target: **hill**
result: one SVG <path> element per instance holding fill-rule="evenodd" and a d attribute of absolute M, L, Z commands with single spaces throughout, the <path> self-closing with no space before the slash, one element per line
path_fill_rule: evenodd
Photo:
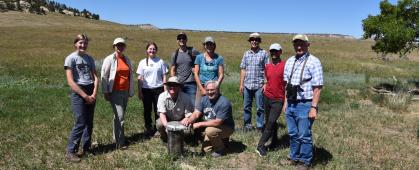
<path fill-rule="evenodd" d="M 128 151 L 115 150 L 112 140 L 112 109 L 99 93 L 95 113 L 93 139 L 93 155 L 87 155 L 80 164 L 69 164 L 64 161 L 65 149 L 68 133 L 74 121 L 70 107 L 69 88 L 66 82 L 63 68 L 64 58 L 74 50 L 72 42 L 76 34 L 85 33 L 90 37 L 88 52 L 95 58 L 97 68 L 101 68 L 101 62 L 105 56 L 113 52 L 112 45 L 114 37 L 128 37 L 126 54 L 135 64 L 145 57 L 145 44 L 149 41 L 155 41 L 159 48 L 158 54 L 168 63 L 170 54 L 177 48 L 176 39 L 179 30 L 144 29 L 111 22 L 57 14 L 45 15 L 36 15 L 13 11 L 0 14 L 0 135 L 0 169 L 200 169 L 292 169 L 293 167 L 279 164 L 280 160 L 287 157 L 289 143 L 283 114 L 279 120 L 281 127 L 279 134 L 281 147 L 269 153 L 267 158 L 260 158 L 254 151 L 260 134 L 256 132 L 244 132 L 237 129 L 233 136 L 227 156 L 217 159 L 199 155 L 200 147 L 187 145 L 188 154 L 184 158 L 174 159 L 167 154 L 166 146 L 156 138 L 148 138 L 144 136 L 143 107 L 137 97 L 131 97 L 125 119 L 126 134 L 129 142 Z M 389 62 L 378 60 L 370 48 L 372 41 L 320 36 L 309 36 L 311 43 L 310 51 L 322 61 L 325 73 L 325 86 L 322 92 L 319 114 L 319 118 L 313 125 L 315 152 L 314 169 L 418 169 L 419 131 L 417 103 L 410 103 L 406 94 L 401 92 L 394 99 L 369 92 L 369 87 L 381 82 L 389 82 L 402 85 L 411 80 L 419 80 L 418 53 L 412 53 L 410 61 L 400 60 L 396 58 Z M 217 44 L 216 52 L 225 58 L 227 75 L 221 90 L 233 105 L 233 116 L 239 129 L 242 125 L 243 100 L 238 92 L 239 66 L 244 51 L 248 49 L 247 33 L 186 31 L 189 38 L 188 44 L 202 51 L 202 41 L 205 36 L 213 36 Z M 285 50 L 282 59 L 286 59 L 293 54 L 292 35 L 274 34 L 262 34 L 262 48 L 267 49 L 272 42 L 279 42 Z"/>

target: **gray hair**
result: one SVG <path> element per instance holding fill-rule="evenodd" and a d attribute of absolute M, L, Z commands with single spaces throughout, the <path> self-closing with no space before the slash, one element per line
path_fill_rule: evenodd
<path fill-rule="evenodd" d="M 219 88 L 219 84 L 218 81 L 212 80 L 210 80 L 205 83 L 205 88 L 210 84 L 214 84 L 217 90 Z"/>

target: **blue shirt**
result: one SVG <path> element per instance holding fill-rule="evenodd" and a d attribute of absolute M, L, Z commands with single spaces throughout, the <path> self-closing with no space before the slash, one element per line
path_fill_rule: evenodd
<path fill-rule="evenodd" d="M 288 59 L 285 66 L 284 77 L 284 81 L 285 81 L 294 85 L 300 85 L 301 74 L 305 59 L 307 62 L 304 68 L 303 77 L 303 83 L 300 87 L 304 90 L 297 93 L 297 100 L 306 99 L 313 99 L 313 86 L 323 86 L 323 75 L 322 66 L 320 60 L 314 56 L 308 53 L 297 59 L 294 55 Z M 291 79 L 291 74 L 294 63 L 295 63 L 294 72 Z"/>
<path fill-rule="evenodd" d="M 240 66 L 240 68 L 245 70 L 246 74 L 244 78 L 244 86 L 249 89 L 252 90 L 258 89 L 262 87 L 264 82 L 264 74 L 265 64 L 268 64 L 269 61 L 268 56 L 266 51 L 262 49 L 260 49 L 255 53 L 254 51 L 250 50 L 246 51 L 243 56 Z"/>
<path fill-rule="evenodd" d="M 214 58 L 210 61 L 207 61 L 204 56 L 204 54 L 200 54 L 196 57 L 195 61 L 195 65 L 199 65 L 199 78 L 201 82 L 201 84 L 205 84 L 206 82 L 210 80 L 214 80 L 216 81 L 218 80 L 218 76 L 219 66 L 224 66 L 224 60 L 222 56 L 217 54 L 214 54 Z"/>
<path fill-rule="evenodd" d="M 197 110 L 199 110 L 199 112 L 203 114 L 203 118 L 202 116 L 203 121 L 218 119 L 224 120 L 223 121 L 223 125 L 225 125 L 234 129 L 235 124 L 232 115 L 232 108 L 231 104 L 228 100 L 228 99 L 223 96 L 219 96 L 218 100 L 212 101 L 210 100 L 208 96 L 204 96 L 201 101 L 199 105 L 197 106 Z"/>

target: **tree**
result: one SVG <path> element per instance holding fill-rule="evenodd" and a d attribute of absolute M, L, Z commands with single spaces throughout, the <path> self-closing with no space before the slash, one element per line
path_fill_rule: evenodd
<path fill-rule="evenodd" d="M 386 59 L 386 55 L 389 53 L 399 54 L 400 57 L 404 57 L 408 53 L 415 49 L 418 49 L 419 39 L 419 31 L 418 27 L 419 23 L 419 0 L 399 0 L 397 5 L 393 5 L 386 0 L 380 2 L 380 8 L 381 12 L 379 15 L 373 16 L 369 15 L 366 19 L 363 20 L 363 28 L 364 32 L 363 39 L 372 38 L 376 41 L 372 48 L 376 53 L 381 53 L 383 59 Z"/>

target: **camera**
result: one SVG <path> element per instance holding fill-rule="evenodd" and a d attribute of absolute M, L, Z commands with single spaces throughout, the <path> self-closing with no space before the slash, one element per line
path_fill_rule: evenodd
<path fill-rule="evenodd" d="M 287 98 L 288 101 L 296 101 L 297 99 L 298 92 L 300 92 L 304 90 L 299 86 L 301 85 L 293 85 L 288 83 L 286 86 Z"/>

